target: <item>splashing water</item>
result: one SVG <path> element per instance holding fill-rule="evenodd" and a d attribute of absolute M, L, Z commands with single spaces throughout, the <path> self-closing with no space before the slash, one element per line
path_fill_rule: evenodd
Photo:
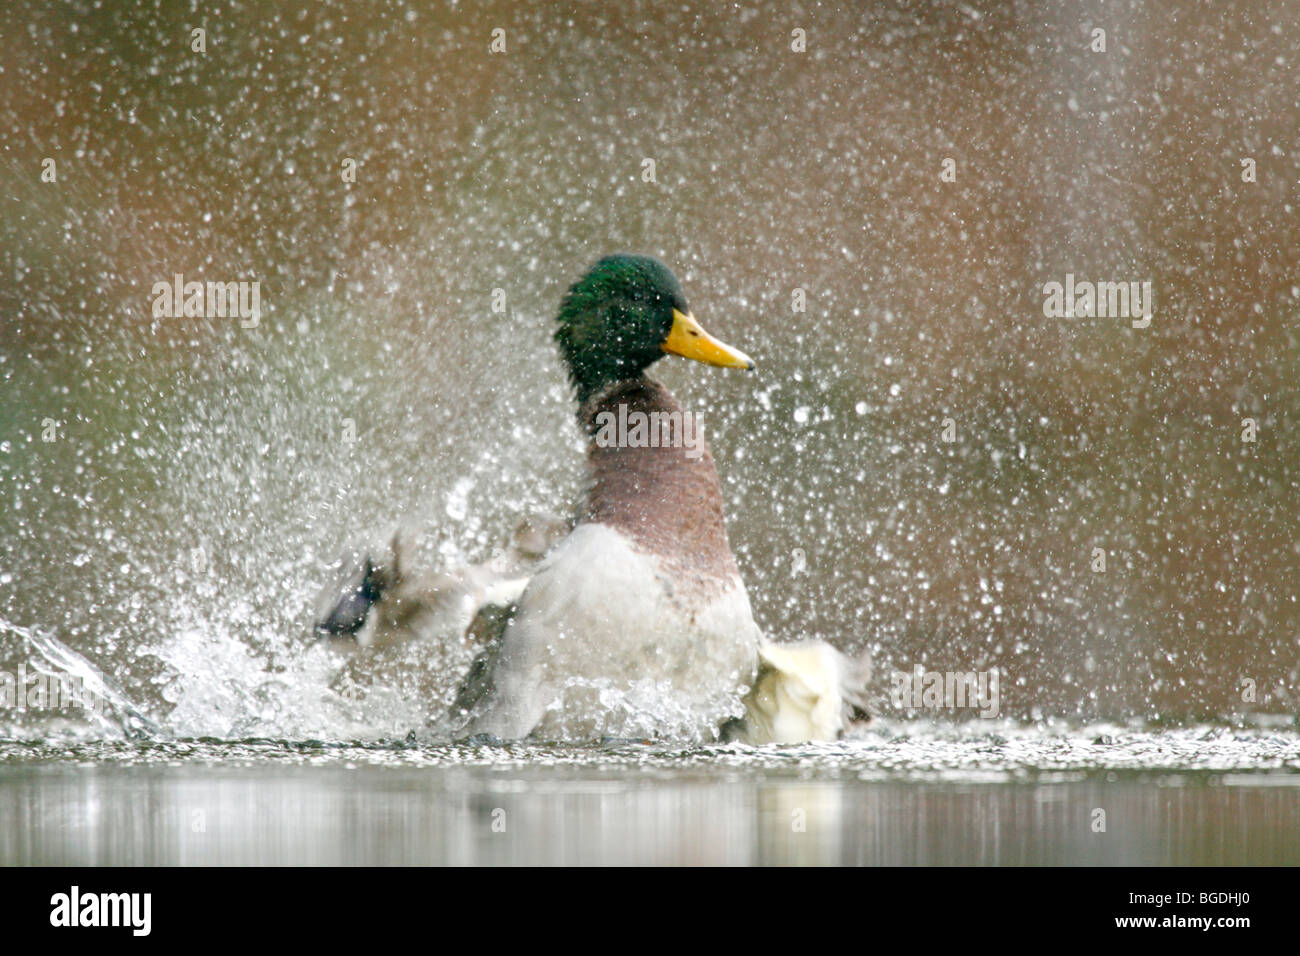
<path fill-rule="evenodd" d="M 158 725 L 136 707 L 120 687 L 85 658 L 55 638 L 34 628 L 22 628 L 0 618 L 0 632 L 21 639 L 34 654 L 38 673 L 56 680 L 62 686 L 77 687 L 76 705 L 82 713 L 90 716 L 100 730 L 109 734 L 121 733 L 130 738 L 139 738 L 158 735 L 161 731 Z"/>

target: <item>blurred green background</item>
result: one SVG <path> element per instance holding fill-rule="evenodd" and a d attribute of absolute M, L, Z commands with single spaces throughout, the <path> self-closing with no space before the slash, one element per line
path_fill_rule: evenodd
<path fill-rule="evenodd" d="M 334 711 L 304 704 L 303 652 L 313 599 L 341 548 L 399 520 L 424 528 L 429 561 L 486 557 L 522 512 L 570 509 L 581 491 L 581 444 L 549 333 L 562 290 L 596 257 L 619 249 L 657 254 L 676 270 L 704 327 L 758 358 L 752 376 L 664 361 L 655 373 L 704 418 L 725 486 L 730 533 L 761 625 L 778 640 L 812 635 L 875 652 L 883 684 L 890 668 L 1001 669 L 1003 713 L 1025 716 L 1236 720 L 1250 712 L 1295 714 L 1300 678 L 1297 224 L 1300 5 L 1058 2 L 997 3 L 555 5 L 373 3 L 7 4 L 0 20 L 0 490 L 0 619 L 56 635 L 118 678 L 136 700 L 191 732 L 329 732 Z M 191 280 L 260 280 L 263 317 L 252 331 L 232 319 L 153 319 L 151 286 L 178 273 Z M 1042 285 L 1077 278 L 1154 283 L 1155 316 L 1146 330 L 1119 319 L 1045 318 Z M 28 651 L 5 630 L 0 666 L 11 671 Z M 191 51 L 191 29 L 206 29 L 206 54 Z M 1258 421 L 1258 441 L 1242 442 L 1244 418 Z M 40 180 L 44 158 L 56 160 L 57 183 Z M 489 52 L 493 29 L 505 30 L 506 52 Z M 1094 547 L 1107 552 L 1105 573 L 1090 570 Z M 1242 158 L 1254 159 L 1257 182 L 1242 182 Z"/>

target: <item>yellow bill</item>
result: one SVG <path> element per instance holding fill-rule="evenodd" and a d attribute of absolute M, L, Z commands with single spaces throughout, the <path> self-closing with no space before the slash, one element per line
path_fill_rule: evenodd
<path fill-rule="evenodd" d="M 693 316 L 673 309 L 673 326 L 661 348 L 666 352 L 711 365 L 723 367 L 753 369 L 756 365 L 747 355 L 713 337 L 703 330 Z"/>

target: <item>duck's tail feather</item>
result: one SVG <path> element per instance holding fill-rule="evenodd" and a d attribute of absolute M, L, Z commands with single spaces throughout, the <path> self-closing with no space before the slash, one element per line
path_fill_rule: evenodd
<path fill-rule="evenodd" d="M 846 725 L 851 724 L 864 724 L 870 721 L 873 715 L 869 703 L 869 686 L 873 671 L 873 661 L 869 650 L 863 649 L 855 655 L 840 654 L 840 689 L 843 702 Z"/>
<path fill-rule="evenodd" d="M 840 652 L 824 641 L 810 640 L 791 644 L 763 643 L 759 649 L 759 671 L 756 681 L 744 701 L 746 712 L 744 721 L 731 723 L 724 731 L 724 738 L 742 740 L 751 744 L 782 743 L 838 739 L 852 723 L 870 719 L 867 696 L 872 663 L 866 653 L 853 658 Z"/>

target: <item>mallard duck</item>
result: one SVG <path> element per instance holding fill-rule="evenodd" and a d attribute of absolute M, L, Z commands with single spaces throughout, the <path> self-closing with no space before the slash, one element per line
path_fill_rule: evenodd
<path fill-rule="evenodd" d="M 575 523 L 525 579 L 509 579 L 500 589 L 507 600 L 480 601 L 470 630 L 488 641 L 457 694 L 446 728 L 461 736 L 560 739 L 657 735 L 736 739 L 755 744 L 836 738 L 861 709 L 866 670 L 821 641 L 773 645 L 760 632 L 726 534 L 720 482 L 708 444 L 693 418 L 664 386 L 645 376 L 646 369 L 668 354 L 724 368 L 754 369 L 749 356 L 709 335 L 694 318 L 678 280 L 662 262 L 640 255 L 614 255 L 599 260 L 563 297 L 554 336 L 576 396 L 578 423 L 587 437 L 591 484 Z M 368 562 L 360 579 L 320 627 L 327 634 L 356 634 L 395 589 L 387 573 Z"/>

